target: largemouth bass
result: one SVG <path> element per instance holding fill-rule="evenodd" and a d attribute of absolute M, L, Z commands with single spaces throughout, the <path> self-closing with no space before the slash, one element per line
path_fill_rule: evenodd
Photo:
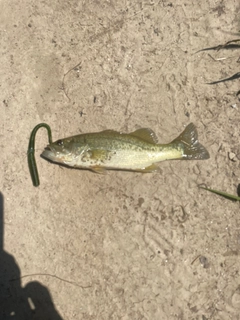
<path fill-rule="evenodd" d="M 59 140 L 48 145 L 42 153 L 42 157 L 54 162 L 66 165 L 72 167 L 89 169 L 98 173 L 104 173 L 106 169 L 127 170 L 145 172 L 152 172 L 160 170 L 156 163 L 165 160 L 175 159 L 198 160 L 209 159 L 209 153 L 198 141 L 198 134 L 195 126 L 191 123 L 185 129 L 178 137 L 168 144 L 158 144 L 155 133 L 150 129 L 143 128 L 128 134 L 109 130 L 93 133 L 82 134 Z"/>

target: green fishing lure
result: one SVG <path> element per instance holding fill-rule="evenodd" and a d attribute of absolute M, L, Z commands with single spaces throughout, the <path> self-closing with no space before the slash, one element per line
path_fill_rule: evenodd
<path fill-rule="evenodd" d="M 31 177 L 33 185 L 36 187 L 40 184 L 38 172 L 35 157 L 35 140 L 36 134 L 39 129 L 43 127 L 47 129 L 48 135 L 48 140 L 50 145 L 52 142 L 52 135 L 50 126 L 45 123 L 40 123 L 33 129 L 31 134 L 30 136 L 27 155 L 28 160 L 28 164 Z"/>

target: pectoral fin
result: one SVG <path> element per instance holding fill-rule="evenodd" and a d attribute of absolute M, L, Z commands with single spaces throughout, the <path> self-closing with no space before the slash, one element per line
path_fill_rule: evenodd
<path fill-rule="evenodd" d="M 110 152 L 111 151 L 99 149 L 95 149 L 90 151 L 90 159 L 103 161 L 109 158 Z"/>

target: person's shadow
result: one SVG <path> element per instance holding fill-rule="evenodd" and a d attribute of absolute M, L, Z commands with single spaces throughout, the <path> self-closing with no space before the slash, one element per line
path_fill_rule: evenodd
<path fill-rule="evenodd" d="M 20 270 L 13 256 L 4 251 L 4 202 L 2 193 L 0 191 L 0 320 L 6 320 L 10 319 L 19 320 L 64 320 L 58 313 L 54 306 L 51 296 L 47 288 L 37 281 L 30 282 L 24 287 L 21 286 L 21 275 Z"/>

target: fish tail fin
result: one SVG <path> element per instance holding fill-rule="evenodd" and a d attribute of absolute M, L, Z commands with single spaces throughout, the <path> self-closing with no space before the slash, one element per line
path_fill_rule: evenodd
<path fill-rule="evenodd" d="M 208 152 L 203 145 L 200 144 L 198 140 L 198 135 L 197 130 L 194 124 L 190 123 L 185 129 L 177 138 L 172 141 L 172 143 L 176 144 L 183 150 L 183 154 L 181 159 L 198 160 L 208 159 L 210 157 Z"/>

